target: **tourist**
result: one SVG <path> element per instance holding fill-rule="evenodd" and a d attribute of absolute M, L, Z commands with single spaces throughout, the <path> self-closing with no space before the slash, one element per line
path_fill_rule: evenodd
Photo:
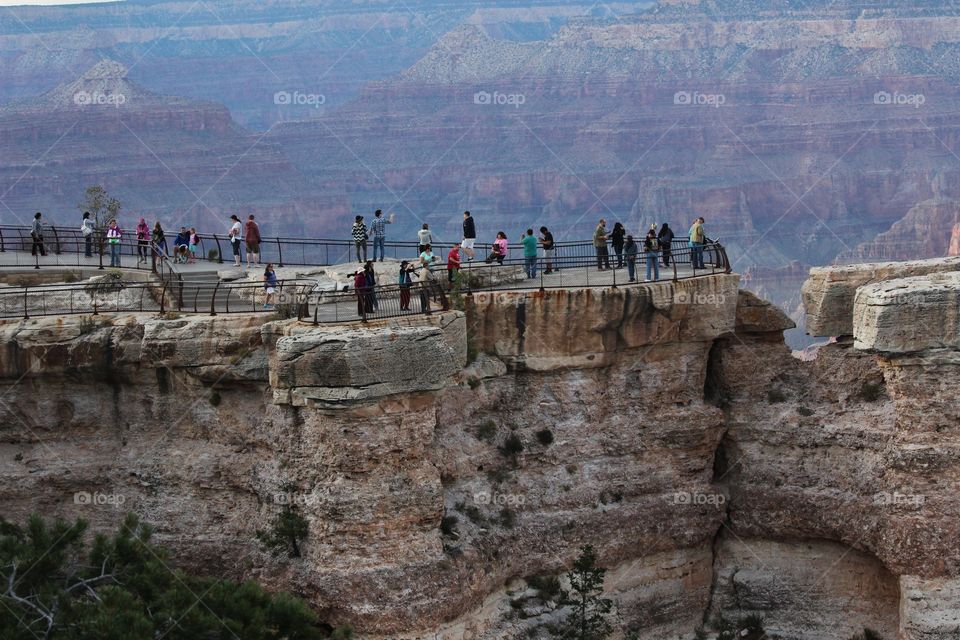
<path fill-rule="evenodd" d="M 199 249 L 199 244 L 200 240 L 195 228 L 196 227 L 191 227 L 188 235 L 189 263 L 195 263 Z"/>
<path fill-rule="evenodd" d="M 688 232 L 689 244 L 691 251 L 691 262 L 693 270 L 700 269 L 705 269 L 703 258 L 703 247 L 705 239 L 705 235 L 703 227 L 703 218 L 698 217 L 693 223 Z"/>
<path fill-rule="evenodd" d="M 427 223 L 423 223 L 422 227 L 418 232 L 418 255 L 424 252 L 427 246 L 433 244 L 432 234 L 429 230 L 429 226 Z"/>
<path fill-rule="evenodd" d="M 152 239 L 155 253 L 158 258 L 162 260 L 166 259 L 167 255 L 167 245 L 164 232 L 161 225 L 160 221 L 156 221 L 152 235 Z"/>
<path fill-rule="evenodd" d="M 254 215 L 250 213 L 248 220 L 245 224 L 243 233 L 246 243 L 246 255 L 247 267 L 249 268 L 253 265 L 259 265 L 261 236 L 259 226 L 255 221 Z"/>
<path fill-rule="evenodd" d="M 623 250 L 626 232 L 624 227 L 620 222 L 616 222 L 610 235 L 611 245 L 617 257 L 617 268 L 623 268 Z"/>
<path fill-rule="evenodd" d="M 412 283 L 412 277 L 411 275 L 416 268 L 407 261 L 402 261 L 400 265 L 399 274 L 400 302 L 400 310 L 409 310 L 410 298 L 410 290 Z"/>
<path fill-rule="evenodd" d="M 95 229 L 94 228 L 94 224 L 89 212 L 84 212 L 80 231 L 82 236 L 84 239 L 85 251 L 84 255 L 88 258 L 92 257 L 92 242 Z"/>
<path fill-rule="evenodd" d="M 672 243 L 675 236 L 672 229 L 664 221 L 657 235 L 661 250 L 663 262 L 663 266 L 668 267 L 670 266 L 670 262 L 672 249 Z"/>
<path fill-rule="evenodd" d="M 121 265 L 120 254 L 121 246 L 122 232 L 115 219 L 110 219 L 106 236 L 110 251 L 110 267 L 118 269 Z"/>
<path fill-rule="evenodd" d="M 659 280 L 659 257 L 660 245 L 655 231 L 650 229 L 644 242 L 644 246 L 646 261 L 646 282 Z"/>
<path fill-rule="evenodd" d="M 555 244 L 553 235 L 546 226 L 541 226 L 539 230 L 540 232 L 540 237 L 539 239 L 543 249 L 543 255 L 545 262 L 545 273 L 548 274 L 552 273 L 553 269 L 553 259 L 555 252 Z"/>
<path fill-rule="evenodd" d="M 364 267 L 365 287 L 365 305 L 368 313 L 374 313 L 378 308 L 378 302 L 376 296 L 376 276 L 373 261 L 367 261 Z"/>
<path fill-rule="evenodd" d="M 638 247 L 632 235 L 627 235 L 624 250 L 628 272 L 629 282 L 636 282 L 636 262 L 638 254 Z"/>
<path fill-rule="evenodd" d="M 278 283 L 276 274 L 272 263 L 268 263 L 265 268 L 265 271 L 263 276 L 265 291 L 265 302 L 263 306 L 264 311 L 274 309 L 272 304 Z"/>
<path fill-rule="evenodd" d="M 432 276 L 430 269 L 433 263 L 439 259 L 433 254 L 431 243 L 424 246 L 424 251 L 419 256 L 420 268 L 426 270 L 420 280 L 430 279 Z"/>
<path fill-rule="evenodd" d="M 188 260 L 190 237 L 190 235 L 186 227 L 181 227 L 179 232 L 175 238 L 174 245 L 174 263 L 186 263 Z"/>
<path fill-rule="evenodd" d="M 365 297 L 366 279 L 364 270 L 360 269 L 354 273 L 354 288 L 356 293 L 358 304 L 358 316 L 365 317 L 366 302 Z"/>
<path fill-rule="evenodd" d="M 525 272 L 528 278 L 535 279 L 537 274 L 537 264 L 538 242 L 532 229 L 527 229 L 526 233 L 521 240 L 523 247 Z"/>
<path fill-rule="evenodd" d="M 367 245 L 368 235 L 363 216 L 357 214 L 351 233 L 355 245 L 357 261 L 362 264 L 367 260 Z"/>
<path fill-rule="evenodd" d="M 609 255 L 606 242 L 607 238 L 606 223 L 605 219 L 600 219 L 599 223 L 594 233 L 593 242 L 596 253 L 598 270 L 602 271 L 610 269 Z"/>
<path fill-rule="evenodd" d="M 32 240 L 31 255 L 36 256 L 39 251 L 40 256 L 46 256 L 44 244 L 43 233 L 42 213 L 37 212 L 34 217 L 30 233 Z"/>
<path fill-rule="evenodd" d="M 385 225 L 394 223 L 394 216 L 392 213 L 390 219 L 383 219 L 381 210 L 377 209 L 374 214 L 374 219 L 370 227 L 370 232 L 373 237 L 373 260 L 377 262 L 378 250 L 379 246 L 379 261 L 383 262 L 385 255 Z"/>
<path fill-rule="evenodd" d="M 147 262 L 147 258 L 150 235 L 150 230 L 148 225 L 142 216 L 137 224 L 136 231 L 138 261 L 138 265 Z"/>
<path fill-rule="evenodd" d="M 230 216 L 232 223 L 228 236 L 230 241 L 235 263 L 234 266 L 238 268 L 242 266 L 241 261 L 242 226 L 239 217 L 234 214 Z"/>
<path fill-rule="evenodd" d="M 470 211 L 465 211 L 463 215 L 464 216 L 463 225 L 463 238 L 461 247 L 468 257 L 468 261 L 472 261 L 475 256 L 475 252 L 474 248 L 477 235 L 475 223 Z"/>
<path fill-rule="evenodd" d="M 449 252 L 447 258 L 447 264 L 448 280 L 451 285 L 455 283 L 456 278 L 461 266 L 461 258 L 459 245 L 454 245 Z"/>
<path fill-rule="evenodd" d="M 491 263 L 495 261 L 500 265 L 502 265 L 508 253 L 509 245 L 506 235 L 503 231 L 497 232 L 497 234 L 491 248 L 491 252 L 486 261 L 487 263 Z"/>

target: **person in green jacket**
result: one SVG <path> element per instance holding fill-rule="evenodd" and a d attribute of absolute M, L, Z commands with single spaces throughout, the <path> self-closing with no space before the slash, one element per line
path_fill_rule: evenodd
<path fill-rule="evenodd" d="M 598 270 L 610 270 L 609 254 L 607 246 L 607 238 L 606 223 L 605 219 L 600 219 L 599 223 L 594 233 L 593 242 L 596 252 Z"/>

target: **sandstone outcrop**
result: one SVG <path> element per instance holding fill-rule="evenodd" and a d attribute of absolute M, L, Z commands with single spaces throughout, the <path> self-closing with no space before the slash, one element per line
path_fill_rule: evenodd
<path fill-rule="evenodd" d="M 791 319 L 759 298 L 737 290 L 735 275 L 592 291 L 505 292 L 464 298 L 464 312 L 328 327 L 239 316 L 162 318 L 107 314 L 94 325 L 71 318 L 0 323 L 0 375 L 6 400 L 0 406 L 0 494 L 8 519 L 22 519 L 32 511 L 87 518 L 95 529 L 110 527 L 129 509 L 152 521 L 177 562 L 301 593 L 331 625 L 350 621 L 364 638 L 471 640 L 534 637 L 563 613 L 538 598 L 535 578 L 565 572 L 581 544 L 592 543 L 609 572 L 606 587 L 617 606 L 618 625 L 646 640 L 692 636 L 703 621 L 760 613 L 769 633 L 791 640 L 844 640 L 868 626 L 887 638 L 946 640 L 955 630 L 960 575 L 958 469 L 958 346 L 947 339 L 907 341 L 895 331 L 898 317 L 946 318 L 930 309 L 895 305 L 891 286 L 934 292 L 940 302 L 959 289 L 954 272 L 936 273 L 864 286 L 858 271 L 846 268 L 828 279 L 834 287 L 859 288 L 849 321 L 857 336 L 824 346 L 812 362 L 794 359 L 781 338 Z M 311 526 L 300 558 L 272 558 L 259 548 L 253 535 L 292 504 Z M 121 496 L 123 505 L 76 502 L 77 494 Z"/>
<path fill-rule="evenodd" d="M 960 257 L 902 262 L 859 264 L 830 267 L 819 267 L 811 269 L 809 278 L 801 290 L 806 316 L 806 330 L 809 335 L 827 337 L 853 335 L 854 302 L 857 289 L 865 285 L 890 280 L 934 273 L 960 271 Z"/>

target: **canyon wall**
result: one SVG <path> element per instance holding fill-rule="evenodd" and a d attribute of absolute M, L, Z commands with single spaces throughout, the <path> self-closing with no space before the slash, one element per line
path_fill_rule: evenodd
<path fill-rule="evenodd" d="M 463 310 L 362 325 L 322 326 L 244 316 L 166 318 L 116 315 L 9 322 L 1 325 L 0 491 L 5 517 L 19 521 L 32 512 L 90 519 L 93 529 L 109 528 L 132 510 L 154 525 L 177 563 L 211 573 L 256 579 L 304 595 L 330 625 L 349 622 L 368 638 L 538 638 L 564 611 L 538 589 L 538 578 L 567 571 L 581 544 L 594 544 L 617 606 L 617 627 L 645 638 L 692 637 L 695 628 L 720 616 L 765 614 L 768 631 L 782 638 L 843 640 L 867 626 L 890 638 L 947 638 L 959 604 L 955 498 L 956 345 L 882 337 L 897 322 L 867 309 L 891 306 L 882 290 L 857 294 L 851 327 L 871 327 L 823 348 L 812 363 L 793 359 L 782 338 L 793 322 L 769 304 L 738 288 L 737 275 L 605 290 L 502 292 L 464 298 Z M 294 505 L 311 527 L 298 558 L 272 557 L 254 539 L 286 505 Z"/>

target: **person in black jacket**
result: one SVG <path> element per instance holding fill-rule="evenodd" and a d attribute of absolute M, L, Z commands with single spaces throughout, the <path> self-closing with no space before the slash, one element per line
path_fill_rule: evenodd
<path fill-rule="evenodd" d="M 674 238 L 674 234 L 667 223 L 663 223 L 657 237 L 662 255 L 663 265 L 666 267 L 670 266 L 671 253 L 672 243 Z"/>
<path fill-rule="evenodd" d="M 616 222 L 611 233 L 611 245 L 617 257 L 617 268 L 623 268 L 623 252 L 625 241 L 626 232 L 624 227 L 620 222 Z"/>
<path fill-rule="evenodd" d="M 468 261 L 472 261 L 475 256 L 474 244 L 477 236 L 476 231 L 475 222 L 469 211 L 465 211 L 463 223 L 463 239 L 461 244 L 461 248 L 468 257 Z"/>

